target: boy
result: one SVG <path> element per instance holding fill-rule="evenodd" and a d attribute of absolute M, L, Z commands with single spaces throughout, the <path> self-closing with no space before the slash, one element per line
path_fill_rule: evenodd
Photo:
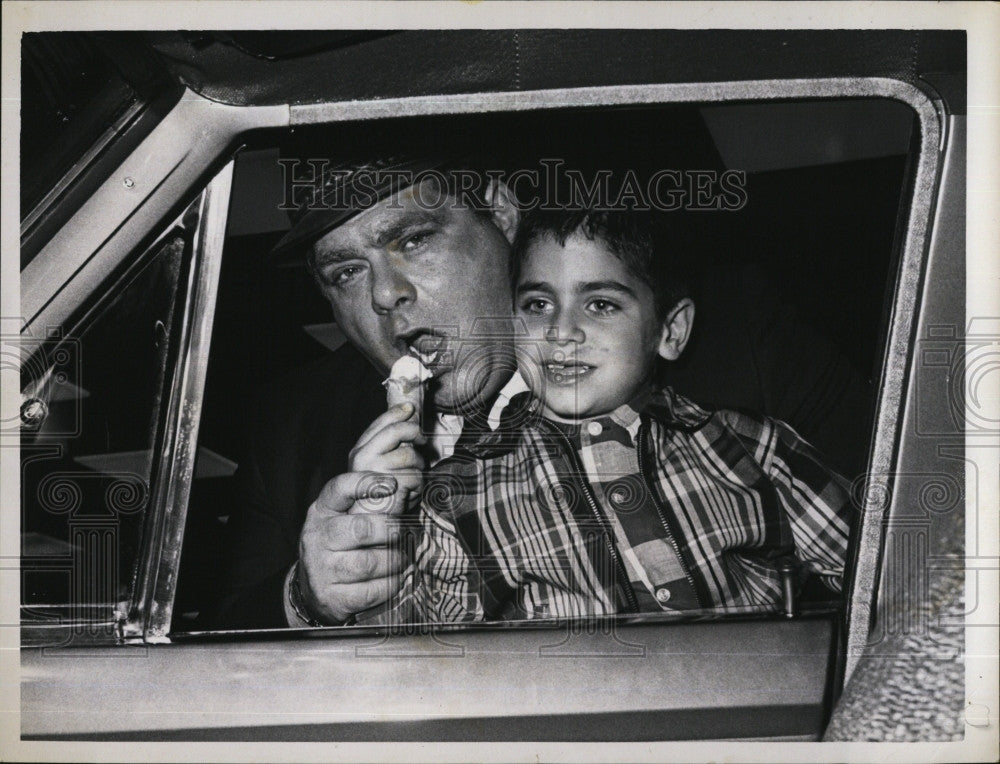
<path fill-rule="evenodd" d="M 782 422 L 732 411 L 708 411 L 652 382 L 657 358 L 678 359 L 690 335 L 695 307 L 640 216 L 624 212 L 560 211 L 528 213 L 515 240 L 512 264 L 515 310 L 531 340 L 522 344 L 518 369 L 530 391 L 511 400 L 497 429 L 467 426 L 453 456 L 439 463 L 428 478 L 420 514 L 424 534 L 394 610 L 397 618 L 451 621 L 591 616 L 625 612 L 709 609 L 730 612 L 778 611 L 794 570 L 800 580 L 810 571 L 838 591 L 848 542 L 849 495 L 843 480 L 824 467 L 815 451 Z"/>

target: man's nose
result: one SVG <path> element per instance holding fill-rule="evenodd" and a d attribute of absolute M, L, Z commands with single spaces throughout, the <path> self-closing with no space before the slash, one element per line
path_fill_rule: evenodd
<path fill-rule="evenodd" d="M 546 335 L 547 339 L 559 345 L 565 345 L 571 342 L 578 343 L 582 343 L 585 339 L 585 334 L 578 321 L 575 315 L 572 311 L 561 311 L 556 318 L 556 322 L 548 328 Z"/>
<path fill-rule="evenodd" d="M 408 278 L 396 267 L 390 263 L 384 263 L 373 269 L 371 286 L 372 292 L 372 306 L 376 313 L 385 314 L 415 300 L 416 294 L 415 288 Z"/>

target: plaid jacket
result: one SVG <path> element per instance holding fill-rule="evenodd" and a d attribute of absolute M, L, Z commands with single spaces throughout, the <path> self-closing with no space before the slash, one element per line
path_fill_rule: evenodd
<path fill-rule="evenodd" d="M 439 463 L 428 477 L 419 514 L 420 534 L 413 563 L 405 572 L 398 595 L 374 620 L 397 622 L 424 621 L 444 622 L 598 615 L 651 610 L 715 609 L 727 612 L 770 612 L 780 607 L 782 586 L 776 562 L 793 554 L 803 575 L 810 571 L 839 591 L 848 544 L 850 500 L 845 481 L 824 467 L 818 454 L 786 424 L 766 417 L 726 410 L 710 412 L 665 388 L 603 417 L 573 426 L 557 425 L 537 415 L 538 403 L 525 393 L 511 401 L 497 430 L 467 424 L 453 456 Z"/>

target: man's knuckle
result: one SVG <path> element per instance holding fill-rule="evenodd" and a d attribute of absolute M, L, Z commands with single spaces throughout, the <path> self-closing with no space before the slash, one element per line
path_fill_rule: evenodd
<path fill-rule="evenodd" d="M 377 470 L 377 456 L 371 455 L 366 452 L 357 456 L 354 460 L 352 466 L 354 471 L 359 472 L 369 472 Z M 357 488 L 356 482 L 351 488 Z"/>
<path fill-rule="evenodd" d="M 361 543 L 366 543 L 372 540 L 374 536 L 374 529 L 372 519 L 367 515 L 351 515 L 352 523 L 351 534 L 354 541 Z"/>
<path fill-rule="evenodd" d="M 366 550 L 359 560 L 359 572 L 365 580 L 369 580 L 375 577 L 378 571 L 380 562 L 379 555 L 373 550 Z"/>
<path fill-rule="evenodd" d="M 412 489 L 421 487 L 423 480 L 420 472 L 414 471 L 403 471 L 397 478 L 398 484 L 401 486 Z"/>
<path fill-rule="evenodd" d="M 364 589 L 366 599 L 370 606 L 377 603 L 383 602 L 389 597 L 388 586 L 386 579 L 369 580 Z"/>
<path fill-rule="evenodd" d="M 329 549 L 335 549 L 340 548 L 347 529 L 343 520 L 342 516 L 330 517 L 328 522 L 323 526 L 322 543 L 324 548 Z"/>
<path fill-rule="evenodd" d="M 349 609 L 356 613 L 368 609 L 376 602 L 371 598 L 368 587 L 358 587 L 349 593 Z"/>
<path fill-rule="evenodd" d="M 326 572 L 331 582 L 344 582 L 350 580 L 350 570 L 348 562 L 343 554 L 333 554 L 325 561 Z"/>
<path fill-rule="evenodd" d="M 325 484 L 313 506 L 319 511 L 324 510 L 328 511 L 332 508 L 337 507 L 342 501 L 342 497 L 345 491 L 344 486 L 344 476 L 338 476 Z"/>

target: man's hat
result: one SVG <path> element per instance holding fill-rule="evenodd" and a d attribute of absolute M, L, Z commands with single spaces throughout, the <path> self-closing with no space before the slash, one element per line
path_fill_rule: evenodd
<path fill-rule="evenodd" d="M 271 250 L 269 258 L 272 262 L 301 256 L 305 249 L 327 233 L 354 216 L 419 180 L 421 174 L 444 167 L 445 163 L 437 156 L 405 157 L 395 156 L 382 159 L 333 163 L 323 160 L 309 160 L 301 164 L 316 174 L 304 180 L 293 171 L 292 198 L 300 198 L 297 208 L 290 213 L 292 227 Z"/>

